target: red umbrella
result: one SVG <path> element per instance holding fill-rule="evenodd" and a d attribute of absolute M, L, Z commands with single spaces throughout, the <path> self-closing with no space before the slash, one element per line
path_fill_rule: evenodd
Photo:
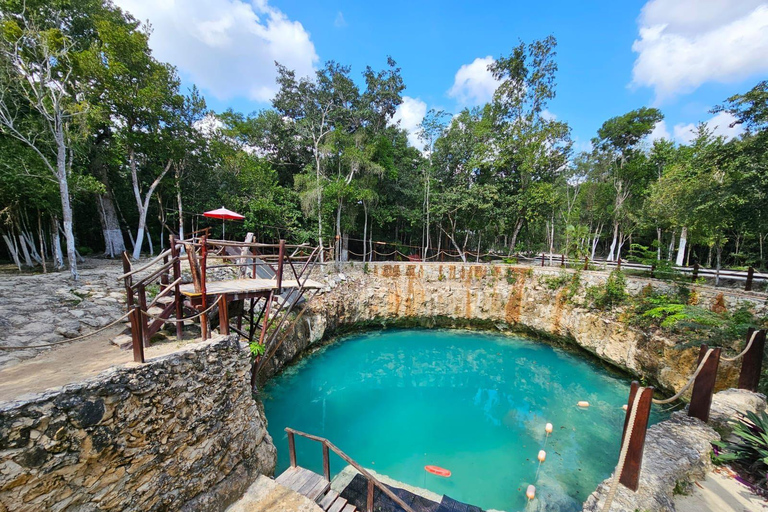
<path fill-rule="evenodd" d="M 223 207 L 215 210 L 208 211 L 203 214 L 205 217 L 214 218 L 219 218 L 223 220 L 243 220 L 245 217 L 242 215 L 227 209 Z M 222 222 L 222 227 L 223 231 L 222 236 L 224 239 L 224 222 Z"/>

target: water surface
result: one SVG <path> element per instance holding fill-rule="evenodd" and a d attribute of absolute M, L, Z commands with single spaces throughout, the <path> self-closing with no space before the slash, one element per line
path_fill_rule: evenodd
<path fill-rule="evenodd" d="M 536 485 L 540 510 L 579 511 L 584 500 L 611 472 L 617 461 L 629 381 L 578 355 L 536 341 L 502 335 L 450 330 L 392 330 L 351 336 L 329 346 L 289 368 L 266 385 L 263 397 L 271 434 L 278 449 L 277 475 L 289 466 L 285 426 L 327 438 L 362 465 L 412 485 L 419 486 L 486 509 L 523 510 L 526 505 L 525 490 L 530 483 Z M 322 453 L 319 443 L 297 438 L 298 464 L 322 474 Z M 443 478 L 424 472 L 424 465 L 436 465 L 451 470 L 451 478 Z M 345 465 L 339 458 L 331 457 L 332 473 L 340 471 Z M 539 470 L 538 450 L 545 449 L 547 457 Z M 546 440 L 545 423 L 552 422 L 555 431 Z M 584 410 L 575 405 L 580 400 L 588 400 L 592 406 Z"/>

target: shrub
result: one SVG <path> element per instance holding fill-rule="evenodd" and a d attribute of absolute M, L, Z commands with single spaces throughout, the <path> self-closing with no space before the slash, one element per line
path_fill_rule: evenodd
<path fill-rule="evenodd" d="M 257 342 L 251 342 L 249 345 L 249 349 L 252 356 L 254 358 L 264 355 L 266 349 L 265 345 Z"/>
<path fill-rule="evenodd" d="M 89 255 L 93 253 L 93 251 L 90 247 L 84 246 L 80 247 L 78 247 L 77 250 L 80 254 L 81 256 L 85 256 Z"/>
<path fill-rule="evenodd" d="M 621 270 L 616 269 L 612 271 L 605 283 L 598 286 L 592 286 L 587 289 L 586 296 L 587 300 L 594 308 L 599 309 L 608 310 L 625 302 L 628 297 L 626 290 L 626 280 Z"/>
<path fill-rule="evenodd" d="M 749 411 L 746 416 L 739 419 L 734 425 L 732 440 L 716 441 L 712 444 L 716 447 L 713 459 L 716 463 L 734 463 L 747 472 L 756 484 L 765 488 L 767 483 L 766 476 L 768 469 L 768 414 L 764 411 L 756 413 Z"/>

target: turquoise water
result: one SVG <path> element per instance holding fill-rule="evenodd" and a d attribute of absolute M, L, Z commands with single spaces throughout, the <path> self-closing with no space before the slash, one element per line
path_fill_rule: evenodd
<path fill-rule="evenodd" d="M 530 483 L 536 485 L 539 510 L 579 511 L 584 500 L 611 472 L 617 461 L 629 381 L 569 352 L 523 338 L 473 332 L 442 330 L 393 330 L 351 336 L 325 348 L 274 378 L 263 390 L 269 431 L 278 449 L 277 475 L 289 466 L 286 427 L 325 437 L 362 465 L 401 481 L 487 509 L 515 511 L 526 508 L 525 490 Z M 320 444 L 297 437 L 298 464 L 322 474 L 322 454 Z M 425 473 L 424 465 L 436 465 L 453 471 L 449 479 Z M 543 447 L 548 454 L 537 475 L 537 454 Z M 339 458 L 331 457 L 332 473 L 340 471 L 345 465 Z M 545 441 L 545 423 L 552 422 L 555 431 Z M 588 410 L 576 407 L 579 400 L 590 401 Z"/>

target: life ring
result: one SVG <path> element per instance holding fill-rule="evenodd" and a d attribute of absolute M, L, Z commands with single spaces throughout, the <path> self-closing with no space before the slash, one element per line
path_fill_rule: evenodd
<path fill-rule="evenodd" d="M 444 468 L 432 465 L 428 465 L 424 467 L 426 471 L 441 477 L 449 477 L 452 475 L 451 471 Z"/>

